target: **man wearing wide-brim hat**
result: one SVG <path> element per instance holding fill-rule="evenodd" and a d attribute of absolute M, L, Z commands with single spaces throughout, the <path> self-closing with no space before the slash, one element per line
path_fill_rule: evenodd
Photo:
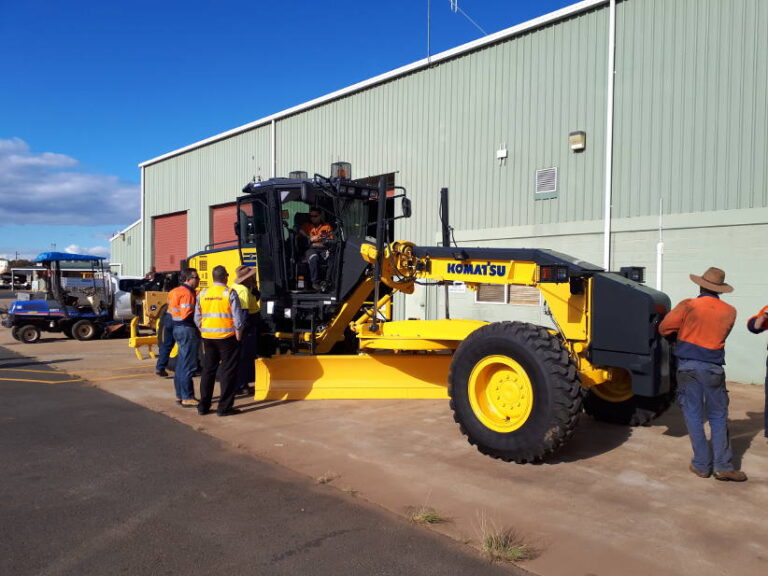
<path fill-rule="evenodd" d="M 258 335 L 260 300 L 260 294 L 256 286 L 256 268 L 244 265 L 240 265 L 235 271 L 236 277 L 232 287 L 238 295 L 242 310 L 247 314 L 240 343 L 240 351 L 238 369 L 236 379 L 237 394 L 250 394 L 249 383 L 255 381 L 255 361 L 258 356 Z"/>
<path fill-rule="evenodd" d="M 720 294 L 733 292 L 733 287 L 725 282 L 725 271 L 711 266 L 702 276 L 691 274 L 690 279 L 701 288 L 698 297 L 681 301 L 663 320 L 659 326 L 659 332 L 665 336 L 677 335 L 674 351 L 677 360 L 677 399 L 683 413 L 694 453 L 689 469 L 694 475 L 707 479 L 713 474 L 717 480 L 739 482 L 747 480 L 746 474 L 734 468 L 728 428 L 728 397 L 723 366 L 725 362 L 725 341 L 732 329 L 736 318 L 736 309 L 720 299 Z M 707 439 L 704 424 L 705 417 L 710 423 L 711 441 Z"/>

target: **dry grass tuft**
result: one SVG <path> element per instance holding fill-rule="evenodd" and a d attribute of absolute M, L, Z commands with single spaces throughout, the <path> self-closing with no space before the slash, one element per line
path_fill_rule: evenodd
<path fill-rule="evenodd" d="M 411 522 L 417 524 L 435 524 L 447 522 L 447 519 L 440 515 L 434 508 L 426 506 L 421 506 L 412 510 L 408 517 Z"/>
<path fill-rule="evenodd" d="M 514 529 L 507 527 L 499 528 L 492 522 L 481 516 L 480 521 L 480 540 L 482 550 L 492 562 L 500 561 L 513 563 L 532 559 L 538 556 L 538 551 L 532 546 L 525 543 L 521 535 Z"/>
<path fill-rule="evenodd" d="M 315 479 L 316 484 L 328 484 L 332 482 L 340 477 L 340 475 L 329 471 Z"/>

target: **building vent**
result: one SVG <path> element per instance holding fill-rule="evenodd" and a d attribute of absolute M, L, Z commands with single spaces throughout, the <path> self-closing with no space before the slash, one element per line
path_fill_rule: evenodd
<path fill-rule="evenodd" d="M 557 197 L 558 192 L 558 170 L 555 166 L 551 168 L 536 170 L 535 185 L 535 195 L 536 199 L 545 199 Z"/>

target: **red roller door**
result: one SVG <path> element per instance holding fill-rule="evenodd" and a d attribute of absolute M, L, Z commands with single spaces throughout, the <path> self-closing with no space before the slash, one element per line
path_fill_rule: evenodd
<path fill-rule="evenodd" d="M 179 270 L 181 261 L 187 257 L 187 216 L 186 212 L 174 214 L 153 218 L 153 264 L 159 272 Z"/>
<path fill-rule="evenodd" d="M 220 243 L 236 241 L 236 236 L 234 230 L 234 226 L 237 218 L 236 205 L 235 203 L 211 207 L 211 243 L 220 247 L 224 247 Z"/>

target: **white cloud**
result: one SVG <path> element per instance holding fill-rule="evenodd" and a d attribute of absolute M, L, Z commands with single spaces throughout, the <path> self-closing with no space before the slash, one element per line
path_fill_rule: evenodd
<path fill-rule="evenodd" d="M 135 221 L 139 213 L 139 186 L 120 180 L 117 176 L 76 171 L 78 161 L 68 155 L 48 152 L 40 153 L 33 152 L 24 140 L 18 138 L 0 139 L 0 224 L 36 225 L 62 225 L 89 226 L 113 224 L 119 226 Z"/>
<path fill-rule="evenodd" d="M 72 254 L 83 254 L 108 258 L 110 257 L 110 248 L 103 246 L 85 247 L 75 244 L 69 244 L 64 250 L 64 252 Z"/>

